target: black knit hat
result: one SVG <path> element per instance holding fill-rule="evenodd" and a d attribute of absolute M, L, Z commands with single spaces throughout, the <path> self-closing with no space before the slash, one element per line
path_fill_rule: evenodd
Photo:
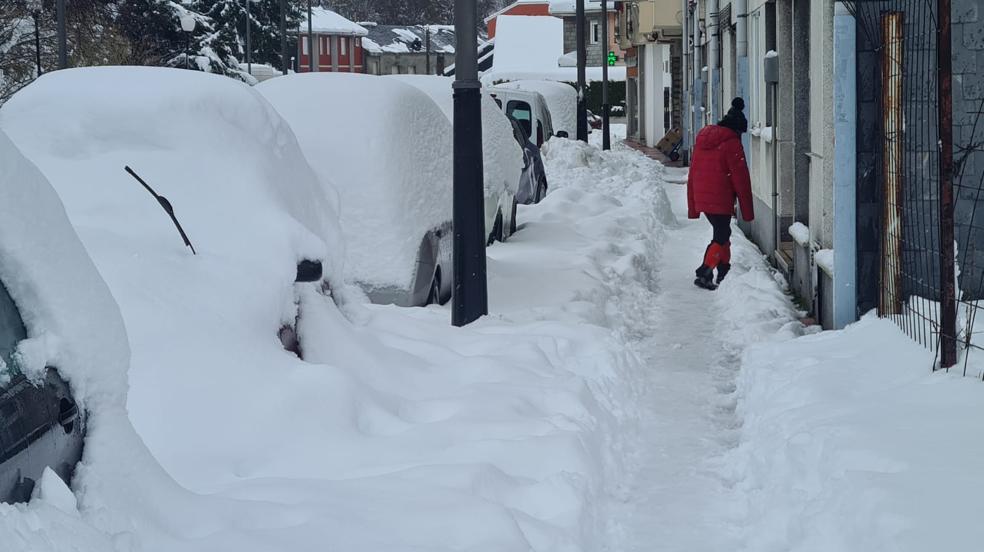
<path fill-rule="evenodd" d="M 728 128 L 739 134 L 747 133 L 748 127 L 748 123 L 743 111 L 745 104 L 743 98 L 737 97 L 731 102 L 731 107 L 725 116 L 717 125 Z"/>

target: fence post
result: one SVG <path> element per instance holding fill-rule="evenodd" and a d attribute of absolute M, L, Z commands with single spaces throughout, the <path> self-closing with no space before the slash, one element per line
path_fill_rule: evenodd
<path fill-rule="evenodd" d="M 953 159 L 951 23 L 951 0 L 937 0 L 938 20 L 939 24 L 937 45 L 938 71 L 937 86 L 940 159 L 939 164 L 940 269 L 941 287 L 940 307 L 941 323 L 940 348 L 941 368 L 947 369 L 955 365 L 957 360 L 956 341 L 956 296 L 954 238 Z"/>
<path fill-rule="evenodd" d="M 883 153 L 884 186 L 883 193 L 884 202 L 882 232 L 881 291 L 879 310 L 883 316 L 902 314 L 902 247 L 903 157 L 903 97 L 904 13 L 897 11 L 885 13 L 882 17 L 883 45 L 882 55 Z"/>

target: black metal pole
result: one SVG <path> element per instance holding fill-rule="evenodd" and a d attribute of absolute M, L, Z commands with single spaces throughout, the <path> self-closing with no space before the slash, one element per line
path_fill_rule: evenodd
<path fill-rule="evenodd" d="M 488 313 L 488 306 L 485 245 L 487 234 L 484 225 L 484 202 L 481 107 L 481 84 L 478 78 L 477 59 L 477 0 L 455 0 L 456 66 L 454 87 L 453 170 L 453 271 L 452 325 L 459 327 L 466 325 Z"/>
<path fill-rule="evenodd" d="M 251 14 L 250 5 L 252 0 L 246 0 L 246 60 L 248 68 L 248 73 L 252 76 L 251 59 Z"/>
<path fill-rule="evenodd" d="M 309 49 L 309 72 L 315 72 L 315 57 L 313 37 L 312 8 L 312 4 L 311 0 L 308 0 L 307 4 L 308 20 L 308 35 L 307 37 Z"/>
<path fill-rule="evenodd" d="M 280 23 L 281 43 L 282 65 L 282 71 L 283 75 L 288 75 L 289 60 L 288 45 L 287 22 L 287 5 L 286 0 L 280 0 Z"/>
<path fill-rule="evenodd" d="M 65 69 L 68 67 L 67 52 L 66 22 L 66 13 L 65 0 L 56 0 L 56 7 L 57 29 L 58 51 L 59 69 Z"/>
<path fill-rule="evenodd" d="M 577 48 L 577 118 L 577 139 L 586 142 L 588 138 L 587 109 L 585 101 L 586 87 L 586 43 L 585 39 L 586 32 L 585 9 L 584 0 L 576 0 L 576 22 L 575 29 Z"/>
<path fill-rule="evenodd" d="M 426 44 L 425 48 L 426 72 L 429 76 L 431 73 L 431 47 L 430 26 L 426 24 L 425 29 L 425 42 Z"/>
<path fill-rule="evenodd" d="M 607 0 L 601 0 L 602 18 L 602 41 L 603 45 L 602 50 L 602 110 L 603 142 L 603 150 L 610 150 L 611 146 L 610 131 L 610 116 L 609 91 L 609 66 L 608 57 L 609 49 L 608 10 Z"/>
<path fill-rule="evenodd" d="M 40 12 L 36 11 L 33 14 L 35 33 L 35 40 L 36 58 L 37 76 L 41 76 L 43 73 L 41 54 L 40 31 Z"/>
<path fill-rule="evenodd" d="M 937 0 L 939 26 L 937 52 L 939 72 L 937 81 L 940 159 L 939 163 L 940 177 L 940 193 L 939 212 L 940 222 L 941 334 L 941 368 L 948 369 L 957 363 L 956 336 L 956 296 L 954 238 L 953 169 L 952 79 L 951 6 L 950 0 Z"/>

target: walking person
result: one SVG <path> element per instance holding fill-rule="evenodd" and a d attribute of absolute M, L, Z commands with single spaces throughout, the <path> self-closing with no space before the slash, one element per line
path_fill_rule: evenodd
<path fill-rule="evenodd" d="M 730 249 L 731 220 L 735 215 L 735 200 L 737 199 L 743 219 L 752 222 L 754 215 L 749 172 L 740 136 L 748 130 L 748 123 L 743 111 L 745 105 L 742 98 L 735 98 L 724 118 L 716 125 L 707 126 L 698 133 L 692 154 L 687 186 L 688 200 L 688 217 L 696 220 L 702 213 L 713 227 L 713 237 L 704 254 L 703 262 L 696 271 L 695 285 L 710 290 L 715 290 L 730 270 L 731 253 Z M 714 271 L 718 274 L 715 282 Z"/>

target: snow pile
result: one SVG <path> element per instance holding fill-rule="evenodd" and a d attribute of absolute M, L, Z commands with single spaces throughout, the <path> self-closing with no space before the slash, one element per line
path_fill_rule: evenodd
<path fill-rule="evenodd" d="M 256 88 L 280 111 L 296 133 L 305 155 L 326 186 L 336 185 L 342 198 L 341 223 L 347 245 L 347 276 L 365 286 L 409 288 L 413 279 L 419 244 L 427 232 L 452 219 L 451 125 L 431 99 L 420 91 L 395 79 L 356 74 L 318 73 L 293 75 L 264 82 Z"/>
<path fill-rule="evenodd" d="M 565 16 L 571 16 L 576 14 L 576 2 L 573 0 L 549 0 L 549 14 L 560 17 Z M 584 5 L 585 13 L 601 12 L 601 4 L 600 0 L 585 0 Z M 609 10 L 614 10 L 613 6 L 609 5 Z"/>
<path fill-rule="evenodd" d="M 567 131 L 570 136 L 576 136 L 577 91 L 570 85 L 554 81 L 538 80 L 519 80 L 500 84 L 496 87 L 508 88 L 531 91 L 540 93 L 546 101 L 550 112 L 555 132 Z"/>
<path fill-rule="evenodd" d="M 311 8 L 311 17 L 310 21 L 313 32 L 326 34 L 365 37 L 368 33 L 365 28 L 347 19 L 335 12 L 322 7 L 315 6 Z M 301 10 L 302 19 L 298 25 L 298 31 L 302 33 L 307 33 L 309 24 L 307 10 Z"/>
<path fill-rule="evenodd" d="M 876 550 L 920 551 L 933 549 L 976 550 L 984 535 L 984 528 L 978 523 L 980 499 L 984 492 L 979 463 L 984 447 L 970 436 L 979 435 L 984 409 L 980 382 L 948 374 L 930 374 L 934 355 L 904 336 L 892 322 L 869 317 L 841 332 L 827 332 L 776 346 L 751 348 L 743 358 L 739 408 L 745 418 L 740 445 L 728 459 L 732 478 L 745 498 L 740 504 L 745 550 L 837 550 L 846 552 Z"/>
<path fill-rule="evenodd" d="M 502 193 L 516 194 L 523 168 L 523 152 L 514 137 L 512 126 L 507 117 L 490 96 L 483 94 L 482 110 L 483 165 L 485 194 L 487 198 L 499 198 Z M 420 90 L 429 96 L 439 106 L 453 127 L 454 106 L 452 85 L 455 80 L 450 77 L 419 75 L 396 75 L 387 77 L 399 80 Z"/>
<path fill-rule="evenodd" d="M 821 249 L 815 253 L 815 259 L 818 266 L 822 268 L 828 275 L 833 276 L 834 274 L 834 250 L 830 249 Z"/>
<path fill-rule="evenodd" d="M 809 227 L 799 222 L 794 222 L 788 229 L 790 235 L 800 246 L 809 247 L 811 240 Z"/>

